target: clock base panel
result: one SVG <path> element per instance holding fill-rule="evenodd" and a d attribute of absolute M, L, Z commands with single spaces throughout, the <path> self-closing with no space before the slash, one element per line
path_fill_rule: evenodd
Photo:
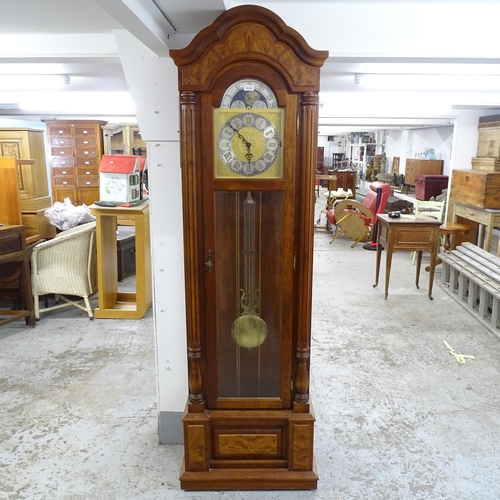
<path fill-rule="evenodd" d="M 180 476 L 181 488 L 185 490 L 299 490 L 316 489 L 318 478 L 315 466 L 313 452 L 314 424 L 315 418 L 310 404 L 309 411 L 301 413 L 288 409 L 274 410 L 208 410 L 190 413 L 188 404 L 183 418 L 185 455 Z"/>

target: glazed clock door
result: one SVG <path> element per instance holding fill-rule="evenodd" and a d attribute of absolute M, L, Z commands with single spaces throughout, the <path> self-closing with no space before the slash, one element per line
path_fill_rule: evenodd
<path fill-rule="evenodd" d="M 293 328 L 293 314 L 289 306 L 293 300 L 294 249 L 293 185 L 294 170 L 286 167 L 285 156 L 294 154 L 295 147 L 286 148 L 286 114 L 283 108 L 266 109 L 256 108 L 242 110 L 237 106 L 233 109 L 213 108 L 213 150 L 207 158 L 205 221 L 206 255 L 209 268 L 206 274 L 207 320 L 208 347 L 210 351 L 208 368 L 210 384 L 206 388 L 209 408 L 285 408 L 291 405 L 291 346 L 290 333 Z"/>

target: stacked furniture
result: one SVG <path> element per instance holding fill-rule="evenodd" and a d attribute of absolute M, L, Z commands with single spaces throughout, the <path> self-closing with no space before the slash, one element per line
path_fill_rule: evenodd
<path fill-rule="evenodd" d="M 98 169 L 103 152 L 103 139 L 101 127 L 107 123 L 103 121 L 75 120 L 46 120 L 47 132 L 50 145 L 52 158 L 51 167 L 53 194 L 54 201 L 63 202 L 65 198 L 69 198 L 74 205 L 90 205 L 99 199 L 99 178 Z"/>
<path fill-rule="evenodd" d="M 500 227 L 500 126 L 499 115 L 480 117 L 478 127 L 478 140 L 476 156 L 471 158 L 471 170 L 454 170 L 452 173 L 450 191 L 450 205 L 453 222 L 461 222 L 465 220 L 472 228 L 468 240 L 475 243 L 481 248 L 489 252 L 491 248 L 494 227 Z"/>

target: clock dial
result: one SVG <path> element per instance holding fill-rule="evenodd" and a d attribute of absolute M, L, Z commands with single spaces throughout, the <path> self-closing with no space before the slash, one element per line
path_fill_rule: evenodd
<path fill-rule="evenodd" d="M 281 110 L 276 109 L 271 112 L 263 110 L 258 112 L 250 111 L 240 113 L 232 111 L 228 112 L 219 111 L 215 116 L 216 150 L 216 177 L 229 177 L 240 176 L 251 177 L 263 174 L 273 168 L 270 176 L 275 177 L 277 173 L 281 176 L 281 156 L 282 142 L 279 130 L 281 126 Z"/>
<path fill-rule="evenodd" d="M 240 80 L 231 85 L 224 93 L 221 104 L 221 108 L 233 108 L 242 109 L 247 108 L 252 109 L 277 108 L 277 100 L 275 95 L 271 89 L 265 84 L 255 79 L 250 79 L 246 80 Z"/>

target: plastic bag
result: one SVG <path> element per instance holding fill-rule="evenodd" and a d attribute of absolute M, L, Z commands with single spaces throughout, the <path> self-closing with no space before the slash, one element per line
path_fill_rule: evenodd
<path fill-rule="evenodd" d="M 63 203 L 55 201 L 53 205 L 44 211 L 44 215 L 48 218 L 51 224 L 60 230 L 63 231 L 67 230 L 82 224 L 95 221 L 95 217 L 91 213 L 89 209 L 86 205 L 74 206 L 69 198 L 65 198 Z"/>

